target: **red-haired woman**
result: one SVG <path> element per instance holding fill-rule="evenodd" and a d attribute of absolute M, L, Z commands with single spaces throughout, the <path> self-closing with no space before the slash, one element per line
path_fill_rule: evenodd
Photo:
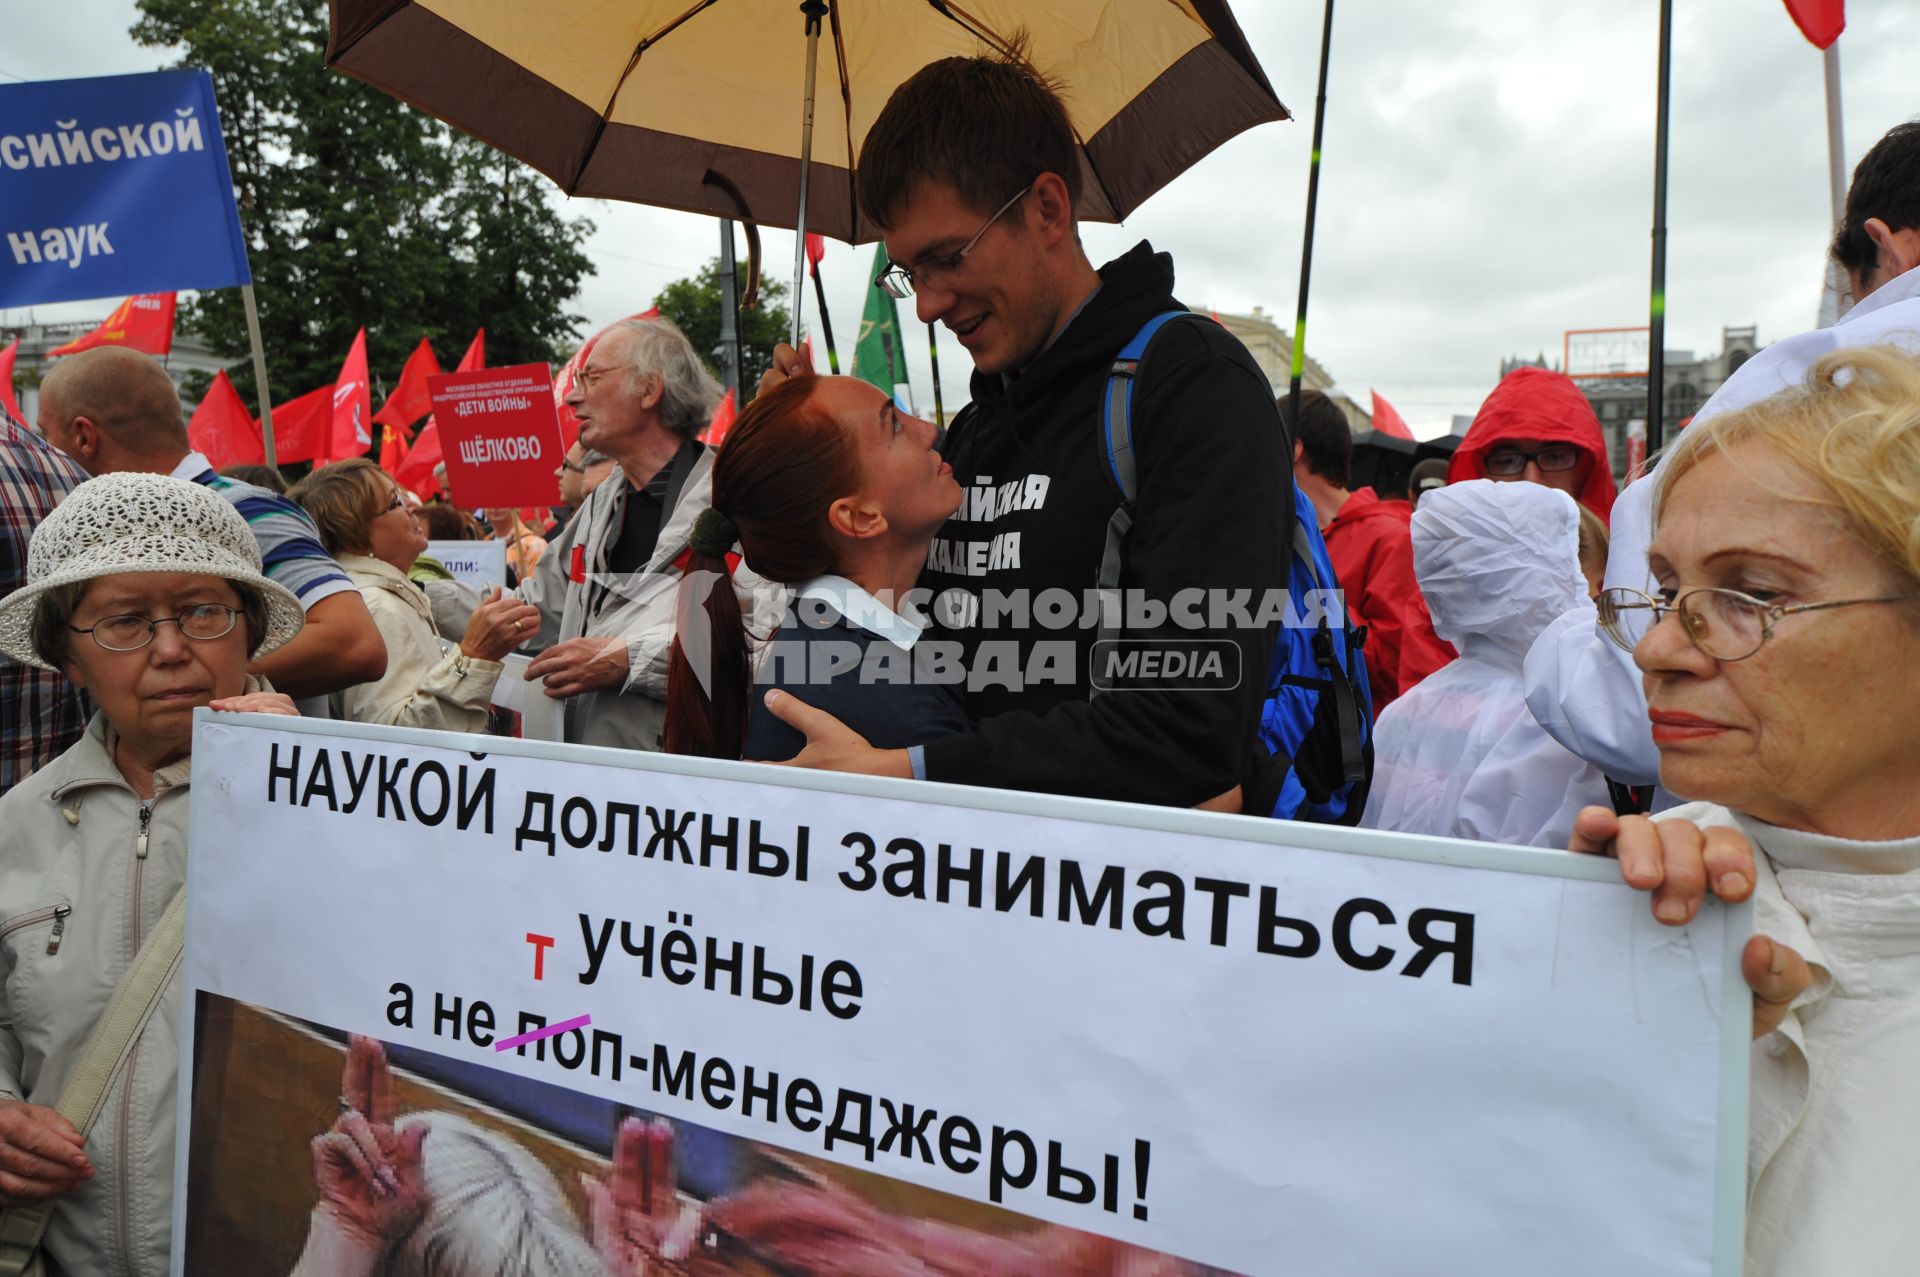
<path fill-rule="evenodd" d="M 671 752 L 783 762 L 801 751 L 805 739 L 764 708 L 764 691 L 778 687 L 829 713 L 879 748 L 900 748 L 969 729 L 959 685 L 939 669 L 964 670 L 958 661 L 928 663 L 927 620 L 909 599 L 935 534 L 960 503 L 961 489 L 934 447 L 935 427 L 899 412 L 884 391 L 854 378 L 802 375 L 757 396 L 736 421 L 713 466 L 713 505 L 696 524 L 670 672 L 665 744 Z M 760 687 L 753 686 L 751 646 L 733 590 L 711 588 L 736 542 L 755 574 L 796 588 L 793 609 L 763 662 Z"/>

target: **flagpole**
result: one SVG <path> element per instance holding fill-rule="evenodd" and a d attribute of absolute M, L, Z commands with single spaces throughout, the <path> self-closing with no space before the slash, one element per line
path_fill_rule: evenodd
<path fill-rule="evenodd" d="M 817 305 L 826 345 L 830 371 L 834 375 L 839 375 L 840 371 L 832 328 L 818 262 L 813 262 L 811 266 Z"/>
<path fill-rule="evenodd" d="M 252 357 L 260 406 L 265 460 L 269 467 L 278 469 L 276 445 L 271 415 L 270 392 L 255 293 L 251 283 L 241 285 L 244 310 L 252 351 Z"/>
<path fill-rule="evenodd" d="M 927 324 L 932 375 L 932 380 L 937 430 L 944 432 L 945 426 L 941 392 L 941 381 L 938 361 L 936 327 L 932 321 Z"/>
<path fill-rule="evenodd" d="M 1658 54 L 1656 117 L 1656 143 L 1649 339 L 1648 406 L 1646 447 L 1649 458 L 1659 453 L 1664 441 L 1664 354 L 1666 247 L 1667 231 L 1666 221 L 1672 0 L 1661 0 Z"/>
<path fill-rule="evenodd" d="M 1829 151 L 1830 191 L 1833 223 L 1836 231 L 1844 221 L 1847 181 L 1843 124 L 1839 54 L 1837 39 L 1822 51 Z M 1829 326 L 1838 320 L 1849 284 L 1844 272 L 1829 256 L 1826 266 L 1826 280 L 1818 322 L 1821 327 Z"/>
<path fill-rule="evenodd" d="M 1312 250 L 1317 212 L 1317 201 L 1328 76 L 1330 44 L 1334 13 L 1334 0 L 1326 0 L 1318 74 L 1315 121 L 1313 133 L 1297 312 L 1290 371 L 1288 422 L 1297 424 L 1304 366 L 1304 351 Z"/>

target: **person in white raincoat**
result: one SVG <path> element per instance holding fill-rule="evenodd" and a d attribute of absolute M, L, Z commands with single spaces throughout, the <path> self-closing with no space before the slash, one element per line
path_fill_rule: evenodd
<path fill-rule="evenodd" d="M 1522 667 L 1530 644 L 1549 623 L 1572 610 L 1593 610 L 1578 561 L 1578 507 L 1566 493 L 1540 485 L 1480 479 L 1447 486 L 1424 496 L 1411 521 L 1415 571 L 1438 634 L 1458 647 L 1459 659 L 1437 671 L 1383 711 L 1375 731 L 1375 775 L 1362 826 L 1393 831 L 1564 848 L 1582 806 L 1609 803 L 1605 776 L 1554 741 L 1535 721 L 1526 704 Z"/>

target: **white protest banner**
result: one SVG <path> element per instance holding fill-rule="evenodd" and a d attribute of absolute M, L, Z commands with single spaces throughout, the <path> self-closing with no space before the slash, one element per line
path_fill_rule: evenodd
<path fill-rule="evenodd" d="M 315 1212 L 316 1137 L 347 1139 L 364 1114 L 402 1169 L 398 1199 L 358 1223 L 398 1246 L 419 1240 L 402 1206 L 452 1193 L 456 1151 L 479 1139 L 550 1201 L 541 1217 L 575 1244 L 629 1257 L 607 1271 L 770 1272 L 922 1272 L 1380 1274 L 1738 1275 L 1740 1264 L 1750 1003 L 1737 969 L 1751 911 L 1711 907 L 1688 929 L 1660 928 L 1611 862 L 1563 853 L 628 752 L 299 720 L 201 714 L 195 736 L 184 1038 L 176 1270 L 286 1272 L 304 1244 L 378 1196 L 330 1191 L 346 1162 L 326 1163 Z M 430 1215 L 439 1237 L 495 1237 L 502 1205 Z M 419 1190 L 401 1137 L 425 1126 Z"/>
<path fill-rule="evenodd" d="M 460 540 L 434 540 L 427 543 L 426 555 L 441 563 L 455 579 L 484 591 L 506 584 L 506 542 L 499 540 L 478 541 Z"/>

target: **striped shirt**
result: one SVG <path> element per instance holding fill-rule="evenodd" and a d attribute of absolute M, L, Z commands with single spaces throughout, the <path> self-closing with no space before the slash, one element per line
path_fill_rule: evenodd
<path fill-rule="evenodd" d="M 0 656 L 0 793 L 4 793 L 73 744 L 84 731 L 89 711 L 81 694 L 63 675 L 45 671 Z M 0 410 L 0 597 L 25 585 L 31 533 L 65 495 L 88 477 L 77 465 Z"/>
<path fill-rule="evenodd" d="M 265 576 L 290 590 L 308 612 L 322 599 L 334 594 L 357 589 L 320 542 L 318 528 L 300 505 L 266 489 L 219 475 L 205 456 L 192 451 L 173 469 L 172 476 L 209 486 L 230 501 L 245 520 L 260 546 Z"/>

